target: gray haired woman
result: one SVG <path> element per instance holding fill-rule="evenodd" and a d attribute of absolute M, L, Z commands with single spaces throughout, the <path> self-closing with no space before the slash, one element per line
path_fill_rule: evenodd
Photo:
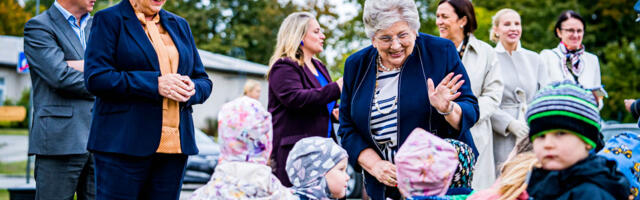
<path fill-rule="evenodd" d="M 367 36 L 371 38 L 373 44 L 349 56 L 345 63 L 343 92 L 341 96 L 339 133 L 342 145 L 348 151 L 350 164 L 359 172 L 363 169 L 367 193 L 374 200 L 389 198 L 401 199 L 397 188 L 396 172 L 394 157 L 396 152 L 414 128 L 422 128 L 440 137 L 457 139 L 466 143 L 477 153 L 469 129 L 478 119 L 478 109 L 477 100 L 471 90 L 468 76 L 452 42 L 448 40 L 418 32 L 420 25 L 417 9 L 414 0 L 367 0 L 364 6 L 363 19 Z"/>

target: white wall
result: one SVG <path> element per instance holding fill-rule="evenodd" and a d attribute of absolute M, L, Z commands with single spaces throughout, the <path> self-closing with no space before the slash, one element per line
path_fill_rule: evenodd
<path fill-rule="evenodd" d="M 9 68 L 5 66 L 0 66 L 0 77 L 4 78 L 5 83 L 3 90 L 4 90 L 4 94 L 3 100 L 10 99 L 15 102 L 21 98 L 21 94 L 23 90 L 31 87 L 31 82 L 29 74 L 18 74 L 15 68 Z"/>

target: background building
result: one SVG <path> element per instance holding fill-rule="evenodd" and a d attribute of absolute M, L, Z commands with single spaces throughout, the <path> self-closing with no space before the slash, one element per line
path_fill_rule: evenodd
<path fill-rule="evenodd" d="M 255 79 L 261 83 L 262 88 L 260 100 L 265 108 L 267 104 L 267 83 L 265 77 L 268 67 L 264 65 L 251 62 L 202 50 L 198 50 L 205 69 L 213 83 L 213 88 L 210 98 L 203 104 L 199 105 L 195 105 L 193 114 L 195 127 L 201 129 L 207 129 L 210 123 L 216 124 L 217 113 L 223 104 L 233 99 L 242 95 L 244 83 L 248 79 Z M 21 96 L 22 91 L 31 87 L 30 75 L 27 73 L 17 73 L 17 67 L 18 57 L 19 53 L 23 51 L 23 38 L 12 36 L 0 36 L 0 106 L 7 99 L 14 101 L 18 100 Z"/>

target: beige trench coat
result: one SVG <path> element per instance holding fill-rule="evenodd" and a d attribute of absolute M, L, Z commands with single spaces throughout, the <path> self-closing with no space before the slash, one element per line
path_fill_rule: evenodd
<path fill-rule="evenodd" d="M 493 129 L 494 137 L 494 141 L 493 145 L 496 170 L 496 175 L 499 176 L 499 170 L 503 162 L 505 161 L 515 145 L 516 139 L 507 129 L 508 125 L 513 121 L 518 120 L 525 122 L 524 116 L 527 106 L 531 101 L 538 90 L 546 85 L 547 72 L 546 67 L 538 54 L 532 51 L 522 48 L 519 43 L 515 51 L 510 55 L 499 42 L 495 49 L 502 73 L 504 89 L 500 106 L 498 110 L 491 116 L 491 122 Z"/>
<path fill-rule="evenodd" d="M 472 182 L 473 189 L 485 189 L 491 186 L 495 181 L 496 176 L 495 171 L 493 151 L 493 133 L 490 118 L 497 109 L 502 98 L 503 90 L 502 75 L 500 66 L 493 48 L 488 44 L 479 40 L 471 35 L 467 46 L 463 56 L 462 61 L 469 76 L 470 82 L 474 95 L 478 98 L 479 110 L 480 114 L 477 122 L 470 130 L 477 148 L 480 155 L 477 159 Z"/>

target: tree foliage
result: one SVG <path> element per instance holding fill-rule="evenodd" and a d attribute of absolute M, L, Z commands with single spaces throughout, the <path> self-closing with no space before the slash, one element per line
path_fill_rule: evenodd
<path fill-rule="evenodd" d="M 23 34 L 24 24 L 33 16 L 27 12 L 14 0 L 0 0 L 0 23 L 0 35 L 7 35 L 22 36 Z"/>
<path fill-rule="evenodd" d="M 325 49 L 334 53 L 326 53 L 318 56 L 327 64 L 334 78 L 341 77 L 346 57 L 358 50 L 369 45 L 371 40 L 365 35 L 362 19 L 362 8 L 365 0 L 343 0 L 339 5 L 354 4 L 357 14 L 350 19 L 339 21 L 337 6 L 326 0 L 307 0 L 301 5 L 293 0 L 169 0 L 164 8 L 181 16 L 189 21 L 198 48 L 263 64 L 267 64 L 275 46 L 278 29 L 283 19 L 289 14 L 296 11 L 307 11 L 315 13 L 326 34 Z M 583 42 L 587 50 L 597 55 L 600 60 L 603 82 L 610 95 L 602 112 L 603 118 L 608 119 L 631 121 L 630 115 L 624 111 L 622 99 L 640 97 L 640 87 L 636 80 L 640 71 L 637 45 L 640 41 L 636 36 L 640 29 L 640 24 L 634 22 L 636 15 L 632 8 L 636 0 L 570 0 L 566 1 L 544 0 L 473 0 L 478 24 L 478 28 L 474 34 L 481 40 L 493 44 L 488 37 L 491 26 L 491 17 L 501 8 L 511 8 L 519 12 L 522 18 L 523 32 L 521 42 L 523 47 L 538 52 L 543 49 L 554 48 L 559 41 L 554 34 L 554 25 L 559 14 L 565 10 L 573 10 L 579 13 L 585 18 L 587 27 Z M 0 34 L 8 34 L 21 35 L 23 24 L 35 11 L 35 0 L 26 0 L 24 9 L 19 9 L 14 0 L 0 0 L 0 18 L 3 22 Z M 416 0 L 421 22 L 421 32 L 438 36 L 435 24 L 435 13 L 439 0 Z M 96 2 L 94 12 L 119 2 L 113 0 Z M 41 12 L 50 6 L 54 0 L 41 0 Z M 17 12 L 25 9 L 28 12 Z"/>

